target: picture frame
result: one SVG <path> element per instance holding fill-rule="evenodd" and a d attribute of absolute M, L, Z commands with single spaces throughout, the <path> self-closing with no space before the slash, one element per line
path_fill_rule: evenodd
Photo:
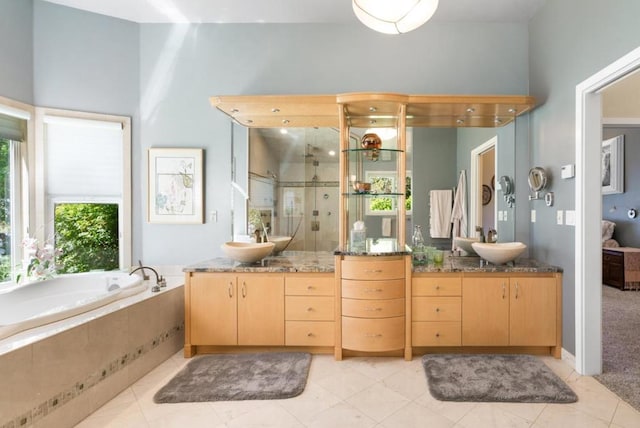
<path fill-rule="evenodd" d="M 148 153 L 148 223 L 176 224 L 203 224 L 203 149 L 187 148 L 149 148 Z"/>
<path fill-rule="evenodd" d="M 601 164 L 601 172 L 602 194 L 611 194 L 624 193 L 624 135 L 618 135 L 618 136 L 602 141 Z"/>

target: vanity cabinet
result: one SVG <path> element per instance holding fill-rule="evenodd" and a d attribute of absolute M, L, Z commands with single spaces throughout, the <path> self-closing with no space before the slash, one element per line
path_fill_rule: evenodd
<path fill-rule="evenodd" d="M 561 278 L 558 274 L 519 275 L 509 274 L 471 274 L 463 276 L 462 285 L 462 346 L 545 346 L 554 347 L 554 353 L 559 353 L 561 334 L 560 326 Z"/>
<path fill-rule="evenodd" d="M 405 315 L 406 307 L 405 272 L 406 264 L 404 256 L 359 257 L 346 257 L 341 262 L 341 348 L 354 351 L 379 352 L 402 350 L 405 346 Z"/>
<path fill-rule="evenodd" d="M 335 279 L 333 274 L 287 274 L 285 278 L 285 346 L 334 346 L 335 314 Z"/>
<path fill-rule="evenodd" d="M 434 273 L 432 274 L 415 274 L 412 278 L 412 317 L 411 338 L 412 346 L 461 346 L 461 331 L 462 279 L 460 274 L 446 274 Z"/>
<path fill-rule="evenodd" d="M 285 344 L 284 311 L 285 311 L 284 280 L 283 274 L 235 274 L 199 273 L 188 274 L 186 286 L 187 300 L 187 324 L 185 353 L 193 352 L 192 346 L 201 345 L 253 345 L 260 346 Z"/>

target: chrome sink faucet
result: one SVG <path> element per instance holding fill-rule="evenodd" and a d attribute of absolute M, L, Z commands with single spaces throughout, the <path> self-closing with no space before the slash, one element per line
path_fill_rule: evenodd
<path fill-rule="evenodd" d="M 479 242 L 485 242 L 485 240 L 484 231 L 482 226 L 476 226 L 476 232 L 480 232 Z"/>
<path fill-rule="evenodd" d="M 148 280 L 149 276 L 145 273 L 145 269 L 149 269 L 155 274 L 156 278 L 156 284 L 151 291 L 154 292 L 160 291 L 160 287 L 166 287 L 166 280 L 163 276 L 158 274 L 157 270 L 147 266 L 143 266 L 140 262 L 140 266 L 131 271 L 128 275 L 131 275 L 137 271 L 141 270 L 142 274 L 143 280 Z"/>
<path fill-rule="evenodd" d="M 494 229 L 490 229 L 488 232 L 486 242 L 491 243 L 496 243 L 498 238 L 497 235 L 497 231 Z"/>

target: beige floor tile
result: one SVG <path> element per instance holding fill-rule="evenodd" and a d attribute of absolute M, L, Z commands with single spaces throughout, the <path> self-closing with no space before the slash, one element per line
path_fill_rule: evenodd
<path fill-rule="evenodd" d="M 534 422 L 536 420 L 547 405 L 546 403 L 495 403 L 494 405 L 503 411 L 514 415 L 522 418 L 530 422 Z"/>
<path fill-rule="evenodd" d="M 577 393 L 579 398 L 576 403 L 568 404 L 578 410 L 609 423 L 612 419 L 620 399 L 613 393 L 593 378 L 586 376 L 573 375 L 567 380 L 567 384 Z"/>
<path fill-rule="evenodd" d="M 421 396 L 428 391 L 428 387 L 427 380 L 422 367 L 415 367 L 409 366 L 409 367 L 393 374 L 389 376 L 382 381 L 383 385 L 411 400 L 413 400 Z"/>
<path fill-rule="evenodd" d="M 476 403 L 462 402 L 440 401 L 433 398 L 429 392 L 427 392 L 414 400 L 415 403 L 451 420 L 455 422 L 459 421 L 478 404 Z"/>
<path fill-rule="evenodd" d="M 616 410 L 613 418 L 612 423 L 619 427 L 623 427 L 634 428 L 640 427 L 640 412 L 639 412 L 624 401 L 620 401 Z"/>
<path fill-rule="evenodd" d="M 561 405 L 548 405 L 543 411 L 536 421 L 531 428 L 597 428 L 608 427 L 607 423 L 599 419 L 568 405 Z"/>
<path fill-rule="evenodd" d="M 281 406 L 303 423 L 307 424 L 313 421 L 318 414 L 334 406 L 342 401 L 339 397 L 331 393 L 316 383 L 310 381 L 307 385 L 303 393 L 295 398 L 277 401 Z"/>
<path fill-rule="evenodd" d="M 274 428 L 304 428 L 304 425 L 288 412 L 276 403 L 268 404 L 252 410 L 226 423 L 226 427 L 233 428 L 273 427 Z"/>
<path fill-rule="evenodd" d="M 376 383 L 370 387 L 348 398 L 346 402 L 359 410 L 366 415 L 378 422 L 380 422 L 401 408 L 408 404 L 409 400 L 405 397 L 379 383 Z"/>
<path fill-rule="evenodd" d="M 453 427 L 455 422 L 433 411 L 414 403 L 409 403 L 393 414 L 383 420 L 380 426 L 386 428 L 421 428 L 425 427 L 434 428 L 444 428 Z"/>
<path fill-rule="evenodd" d="M 188 405 L 181 409 L 164 413 L 158 418 L 148 420 L 149 426 L 153 428 L 174 428 L 197 427 L 222 427 L 224 425 L 217 413 L 212 406 L 199 404 Z"/>
<path fill-rule="evenodd" d="M 519 428 L 530 427 L 531 423 L 525 419 L 505 411 L 499 406 L 497 406 L 493 403 L 480 403 L 470 411 L 455 425 L 456 427 L 475 428 L 481 427 L 484 428 Z"/>
<path fill-rule="evenodd" d="M 317 415 L 312 422 L 307 425 L 310 428 L 335 428 L 339 427 L 358 428 L 371 428 L 377 425 L 377 422 L 365 415 L 357 409 L 345 403 L 341 403 Z"/>
<path fill-rule="evenodd" d="M 269 401 L 265 400 L 261 401 L 248 400 L 244 401 L 223 401 L 210 403 L 224 424 L 225 423 L 243 416 L 245 414 L 265 406 L 269 405 Z"/>
<path fill-rule="evenodd" d="M 355 394 L 362 391 L 375 383 L 375 380 L 358 372 L 351 370 L 339 369 L 337 373 L 319 380 L 317 383 L 324 388 L 342 399 L 346 399 Z"/>
<path fill-rule="evenodd" d="M 375 358 L 354 358 L 345 361 L 346 365 L 350 365 L 355 370 L 363 374 L 368 377 L 379 381 L 406 368 L 411 364 L 400 358 Z"/>

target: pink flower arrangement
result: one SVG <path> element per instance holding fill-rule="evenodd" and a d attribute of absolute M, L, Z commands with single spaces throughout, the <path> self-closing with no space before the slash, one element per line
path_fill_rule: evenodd
<path fill-rule="evenodd" d="M 26 263 L 26 277 L 31 280 L 43 280 L 52 278 L 56 274 L 57 268 L 55 261 L 56 257 L 61 254 L 61 250 L 55 248 L 52 244 L 48 243 L 41 247 L 39 247 L 37 239 L 27 236 L 22 242 L 24 250 Z M 18 283 L 20 280 L 21 275 L 18 275 Z"/>

